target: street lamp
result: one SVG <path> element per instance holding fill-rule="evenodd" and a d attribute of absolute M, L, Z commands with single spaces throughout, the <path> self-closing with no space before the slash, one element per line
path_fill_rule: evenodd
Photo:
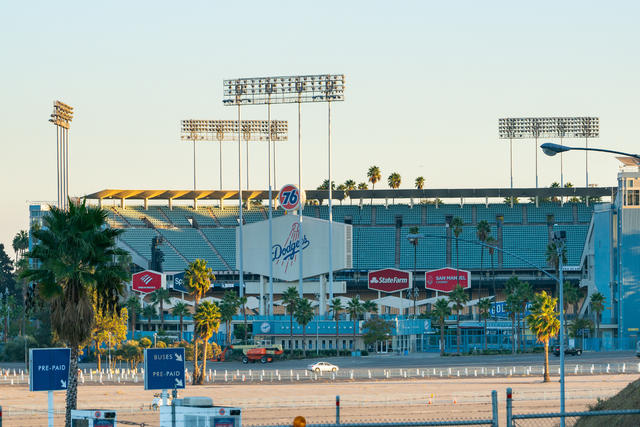
<path fill-rule="evenodd" d="M 73 116 L 73 107 L 56 100 L 53 105 L 53 112 L 50 116 L 49 122 L 53 123 L 56 127 L 57 159 L 57 198 L 58 208 L 63 209 L 68 209 L 68 186 L 69 182 L 68 165 L 68 149 L 69 139 L 68 132 Z"/>
<path fill-rule="evenodd" d="M 535 139 L 536 147 L 539 138 L 560 138 L 561 143 L 563 138 L 585 138 L 585 147 L 588 147 L 588 138 L 599 138 L 599 117 L 531 117 L 527 118 L 503 118 L 499 119 L 499 139 L 509 139 L 510 145 L 510 156 L 511 188 L 513 188 L 513 166 L 512 145 L 513 139 Z M 537 149 L 535 150 L 535 158 L 536 188 L 538 188 L 538 172 Z M 585 157 L 585 165 L 586 187 L 589 187 L 588 172 L 588 157 Z M 562 164 L 561 158 L 561 187 L 564 187 Z"/>
<path fill-rule="evenodd" d="M 331 101 L 344 101 L 345 78 L 343 74 L 323 74 L 321 75 L 308 75 L 244 78 L 224 80 L 224 105 L 237 105 L 239 118 L 241 105 L 267 105 L 268 117 L 269 121 L 271 104 L 298 103 L 298 188 L 302 192 L 301 179 L 301 104 L 309 102 L 328 102 L 328 156 L 329 182 L 331 182 Z M 268 253 L 270 269 L 269 280 L 270 306 L 270 315 L 273 311 L 272 241 L 271 149 L 269 140 L 269 242 Z M 332 211 L 331 188 L 329 188 L 329 295 L 333 299 L 333 279 L 331 251 L 332 247 Z M 301 249 L 299 267 L 299 293 L 302 298 L 303 286 L 303 257 Z M 299 210 L 299 239 L 297 245 L 300 246 L 303 238 L 302 223 L 302 216 L 304 207 L 301 203 Z M 242 265 L 242 250 L 240 246 L 240 265 Z M 275 147 L 274 149 L 274 171 L 275 169 Z"/>
<path fill-rule="evenodd" d="M 585 147 L 587 148 L 577 147 L 573 147 L 551 143 L 545 143 L 540 145 L 540 147 L 545 154 L 549 156 L 555 156 L 556 154 L 565 152 L 573 150 L 590 151 L 603 152 L 624 155 L 632 158 L 639 162 L 640 162 L 640 155 L 623 152 L 619 151 L 603 149 Z"/>
<path fill-rule="evenodd" d="M 222 152 L 222 142 L 227 141 L 238 141 L 238 121 L 234 120 L 206 120 L 190 119 L 181 121 L 181 134 L 180 138 L 184 141 L 192 141 L 194 153 L 194 190 L 196 190 L 196 178 L 195 145 L 196 141 L 218 141 L 219 145 L 219 180 L 220 190 L 222 190 L 223 175 Z M 242 122 L 242 132 L 247 142 L 252 141 L 268 141 L 270 136 L 272 141 L 286 141 L 288 138 L 288 121 L 275 120 L 270 122 L 265 120 L 248 120 Z M 247 177 L 247 189 L 249 189 L 248 185 L 248 174 Z"/>

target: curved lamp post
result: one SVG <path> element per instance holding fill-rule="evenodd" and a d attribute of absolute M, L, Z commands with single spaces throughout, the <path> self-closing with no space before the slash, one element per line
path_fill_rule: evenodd
<path fill-rule="evenodd" d="M 594 148 L 573 147 L 551 143 L 545 143 L 540 145 L 541 148 L 544 153 L 549 156 L 553 156 L 559 153 L 574 150 L 603 152 L 624 155 L 635 159 L 640 162 L 640 155 L 617 151 L 604 149 Z"/>

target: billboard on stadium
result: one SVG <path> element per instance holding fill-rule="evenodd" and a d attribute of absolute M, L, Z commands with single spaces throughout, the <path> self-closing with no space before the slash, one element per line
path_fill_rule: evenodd
<path fill-rule="evenodd" d="M 453 268 L 442 268 L 435 270 L 429 271 L 425 273 L 425 281 L 426 289 L 429 289 L 447 293 L 453 291 L 459 282 L 461 287 L 465 289 L 471 287 L 470 278 L 471 276 L 470 271 L 464 270 L 457 270 Z"/>
<path fill-rule="evenodd" d="M 139 272 L 132 275 L 132 289 L 139 292 L 146 293 L 152 292 L 162 287 L 163 287 L 164 275 L 161 273 L 150 270 L 146 270 Z"/>
<path fill-rule="evenodd" d="M 389 268 L 385 269 L 368 272 L 368 285 L 369 289 L 381 291 L 381 292 L 392 293 L 410 288 L 412 281 L 412 276 L 411 272 L 400 270 L 393 268 Z"/>
<path fill-rule="evenodd" d="M 300 254 L 302 250 L 302 270 L 304 278 L 317 276 L 329 272 L 329 221 L 304 216 L 302 226 L 302 237 L 300 233 L 300 229 L 297 215 L 286 215 L 272 219 L 272 227 L 273 243 L 269 249 L 269 224 L 267 220 L 245 225 L 243 229 L 244 266 L 245 272 L 267 276 L 269 275 L 269 258 L 268 253 L 270 249 L 273 266 L 273 277 L 280 280 L 293 281 L 299 278 Z M 352 230 L 351 225 L 333 222 L 332 235 L 332 263 L 334 271 L 352 268 Z M 239 229 L 236 229 L 236 265 L 239 265 Z"/>

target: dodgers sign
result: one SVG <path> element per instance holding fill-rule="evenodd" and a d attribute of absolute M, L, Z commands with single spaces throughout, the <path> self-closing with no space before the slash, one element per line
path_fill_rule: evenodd
<path fill-rule="evenodd" d="M 69 378 L 70 354 L 70 348 L 46 348 L 44 349 L 30 349 L 30 382 L 29 387 L 30 391 L 48 391 L 67 390 Z"/>
<path fill-rule="evenodd" d="M 180 389 L 185 388 L 185 348 L 167 348 L 161 349 L 155 348 L 145 349 L 144 356 L 145 382 L 145 390 L 162 389 Z"/>

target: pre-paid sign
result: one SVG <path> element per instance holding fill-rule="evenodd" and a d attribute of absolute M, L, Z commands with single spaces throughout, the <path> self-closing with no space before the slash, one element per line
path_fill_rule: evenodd
<path fill-rule="evenodd" d="M 161 389 L 180 389 L 185 388 L 185 348 L 165 348 L 163 349 L 151 348 L 144 351 L 145 390 Z"/>
<path fill-rule="evenodd" d="M 29 387 L 30 391 L 48 391 L 67 390 L 69 379 L 70 353 L 70 348 L 45 348 L 43 349 L 30 349 L 30 382 Z"/>

